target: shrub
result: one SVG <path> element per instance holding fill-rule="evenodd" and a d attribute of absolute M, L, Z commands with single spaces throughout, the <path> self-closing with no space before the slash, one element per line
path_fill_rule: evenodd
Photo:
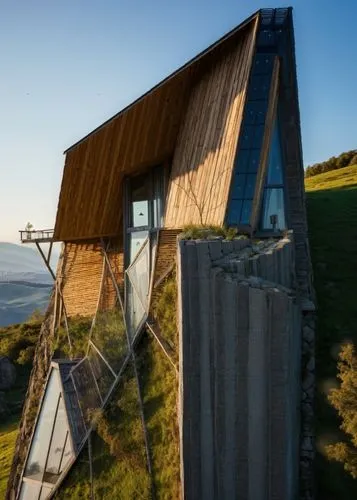
<path fill-rule="evenodd" d="M 332 390 L 328 398 L 333 407 L 336 409 L 342 421 L 340 428 L 345 432 L 348 441 L 335 443 L 326 447 L 326 452 L 329 459 L 343 463 L 345 470 L 349 472 L 353 478 L 357 479 L 357 357 L 352 344 L 345 344 L 339 354 L 338 371 L 338 377 L 341 382 L 340 387 Z"/>

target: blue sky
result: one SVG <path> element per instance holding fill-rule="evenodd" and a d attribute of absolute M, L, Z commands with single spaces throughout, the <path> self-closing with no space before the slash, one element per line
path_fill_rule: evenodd
<path fill-rule="evenodd" d="M 0 241 L 18 241 L 18 230 L 29 220 L 38 228 L 48 228 L 54 225 L 64 159 L 62 154 L 65 149 L 243 20 L 259 8 L 288 6 L 285 2 L 221 0 L 0 0 L 0 153 Z M 307 165 L 357 147 L 356 132 L 357 102 L 356 94 L 357 4 L 354 0 L 301 0 L 289 3 L 294 7 L 295 31 L 304 159 Z"/>

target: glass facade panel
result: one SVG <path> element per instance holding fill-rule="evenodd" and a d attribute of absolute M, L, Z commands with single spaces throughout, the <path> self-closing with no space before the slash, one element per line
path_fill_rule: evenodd
<path fill-rule="evenodd" d="M 144 200 L 146 201 L 141 201 L 133 202 L 132 205 L 132 214 L 133 226 L 131 227 L 135 227 L 148 226 L 149 224 L 149 205 L 148 200 Z"/>
<path fill-rule="evenodd" d="M 48 497 L 52 490 L 52 488 L 46 486 L 42 486 L 41 494 L 40 496 L 40 500 L 44 500 Z"/>
<path fill-rule="evenodd" d="M 23 481 L 22 484 L 19 499 L 22 500 L 38 500 L 40 495 L 41 489 L 41 483 Z"/>
<path fill-rule="evenodd" d="M 284 182 L 283 163 L 279 131 L 278 120 L 276 120 L 274 125 L 270 150 L 269 155 L 267 173 L 262 206 L 261 221 L 261 229 L 275 232 L 283 230 L 286 228 L 284 193 Z"/>
<path fill-rule="evenodd" d="M 249 224 L 251 211 L 252 204 L 252 200 L 244 200 L 242 208 L 241 216 L 241 220 L 240 218 L 242 224 Z"/>
<path fill-rule="evenodd" d="M 64 397 L 66 405 L 68 409 L 68 418 L 70 422 L 71 431 L 74 444 L 77 446 L 81 443 L 85 435 L 86 429 L 79 403 L 75 390 L 72 377 L 68 377 L 63 383 L 65 394 L 64 392 Z"/>
<path fill-rule="evenodd" d="M 244 199 L 253 199 L 254 195 L 255 186 L 256 180 L 256 175 L 252 174 L 247 174 L 246 179 L 246 181 L 244 193 Z"/>
<path fill-rule="evenodd" d="M 130 215 L 130 219 L 129 226 L 135 228 L 135 227 L 148 226 L 149 224 L 149 210 L 150 190 L 150 186 L 147 180 L 147 176 L 144 174 L 135 177 L 131 179 L 130 186 L 130 200 L 131 206 Z"/>
<path fill-rule="evenodd" d="M 148 231 L 139 231 L 137 232 L 133 232 L 129 234 L 130 242 L 130 263 L 132 263 L 140 250 L 145 241 L 148 237 L 149 233 Z"/>
<path fill-rule="evenodd" d="M 70 440 L 70 436 L 68 434 L 65 446 L 64 451 L 60 465 L 60 470 L 61 472 L 65 471 L 65 470 L 73 456 L 71 448 Z"/>
<path fill-rule="evenodd" d="M 228 225 L 232 225 L 237 224 L 239 220 L 240 221 L 242 206 L 243 203 L 242 200 L 234 200 L 236 199 L 232 200 L 230 204 L 230 208 L 228 220 Z"/>
<path fill-rule="evenodd" d="M 44 476 L 44 481 L 55 484 L 59 478 L 62 469 L 60 468 L 69 432 L 66 415 L 66 412 L 62 396 L 61 395 L 59 402 L 53 433 Z"/>
<path fill-rule="evenodd" d="M 91 418 L 91 413 L 92 411 L 101 407 L 101 399 L 97 389 L 93 373 L 89 364 L 89 360 L 86 358 L 81 362 L 75 366 L 71 373 L 72 373 L 73 380 L 77 393 L 83 416 L 86 422 L 90 422 Z"/>
<path fill-rule="evenodd" d="M 257 53 L 254 58 L 252 72 L 249 83 L 247 101 L 245 107 L 242 127 L 238 147 L 230 196 L 226 218 L 228 225 L 246 226 L 251 224 L 251 212 L 255 195 L 257 178 L 260 162 L 261 150 L 262 146 L 272 78 L 274 55 L 263 53 Z M 256 193 L 260 197 L 263 193 Z"/>
<path fill-rule="evenodd" d="M 244 194 L 246 179 L 246 174 L 239 174 L 235 176 L 232 194 L 233 199 L 240 199 L 240 200 L 244 198 Z"/>
<path fill-rule="evenodd" d="M 113 384 L 115 379 L 112 373 L 104 361 L 99 354 L 91 344 L 88 353 L 88 358 L 91 365 L 94 376 L 96 380 L 103 400 L 104 400 Z M 121 362 L 118 371 L 122 365 L 123 360 L 124 360 L 122 355 L 121 357 L 119 352 L 118 355 L 118 359 L 121 359 Z"/>
<path fill-rule="evenodd" d="M 60 394 L 59 374 L 56 370 L 52 369 L 46 389 L 34 436 L 32 440 L 30 453 L 27 462 L 24 476 L 41 481 L 43 476 L 46 461 L 47 453 L 50 443 L 54 421 L 59 400 Z"/>
<path fill-rule="evenodd" d="M 127 324 L 129 325 L 130 333 L 132 337 L 136 334 L 138 328 L 141 324 L 147 313 L 150 278 L 150 243 L 148 239 L 133 263 L 129 267 L 126 272 L 127 312 Z"/>
<path fill-rule="evenodd" d="M 264 194 L 263 202 L 262 223 L 262 229 L 275 231 L 276 230 L 284 230 L 286 227 L 285 217 L 284 202 L 284 193 L 283 188 L 266 188 Z"/>
<path fill-rule="evenodd" d="M 267 185 L 283 185 L 283 164 L 282 157 L 280 140 L 279 135 L 278 122 L 276 121 L 273 132 L 272 142 L 269 155 L 269 162 L 267 176 Z"/>
<path fill-rule="evenodd" d="M 91 340 L 100 352 L 115 373 L 117 373 L 120 369 L 127 352 L 127 344 L 123 311 L 121 307 L 118 303 L 113 308 L 106 310 L 98 311 L 96 318 L 94 327 L 92 331 Z"/>

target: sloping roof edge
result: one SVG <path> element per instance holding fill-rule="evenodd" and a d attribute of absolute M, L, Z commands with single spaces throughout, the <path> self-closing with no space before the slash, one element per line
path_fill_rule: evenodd
<path fill-rule="evenodd" d="M 183 71 L 213 50 L 222 43 L 241 30 L 257 17 L 261 14 L 259 9 L 237 26 L 224 35 L 219 39 L 208 47 L 202 51 L 176 70 L 158 83 L 153 87 L 133 101 L 114 115 L 80 139 L 64 151 L 64 154 L 66 154 L 74 149 L 79 145 L 85 141 L 92 135 L 96 133 L 117 117 L 125 112 L 163 85 Z"/>

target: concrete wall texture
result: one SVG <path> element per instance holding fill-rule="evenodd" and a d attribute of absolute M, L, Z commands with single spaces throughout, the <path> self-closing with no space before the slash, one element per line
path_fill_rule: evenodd
<path fill-rule="evenodd" d="M 301 376 L 300 369 L 301 309 L 293 289 L 295 280 L 293 243 L 287 238 L 264 248 L 255 248 L 249 240 L 220 241 L 180 241 L 178 248 L 179 323 L 180 343 L 180 415 L 181 466 L 183 495 L 184 499 L 290 500 L 298 497 Z"/>

